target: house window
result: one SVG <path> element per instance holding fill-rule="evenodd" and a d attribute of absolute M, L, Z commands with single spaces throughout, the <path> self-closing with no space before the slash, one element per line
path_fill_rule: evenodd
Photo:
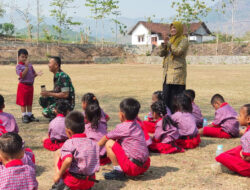
<path fill-rule="evenodd" d="M 144 35 L 139 35 L 138 38 L 138 42 L 144 42 Z"/>

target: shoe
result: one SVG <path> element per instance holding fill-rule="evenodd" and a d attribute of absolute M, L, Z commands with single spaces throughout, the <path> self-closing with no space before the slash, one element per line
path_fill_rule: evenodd
<path fill-rule="evenodd" d="M 127 178 L 124 172 L 116 170 L 113 170 L 113 171 L 106 173 L 103 174 L 104 178 L 107 180 L 118 180 L 123 181 L 127 179 Z"/>
<path fill-rule="evenodd" d="M 25 123 L 29 123 L 30 122 L 29 117 L 28 115 L 24 115 L 22 118 L 22 122 Z"/>
<path fill-rule="evenodd" d="M 29 121 L 32 122 L 39 122 L 39 119 L 35 118 L 33 114 L 30 116 L 29 117 Z"/>

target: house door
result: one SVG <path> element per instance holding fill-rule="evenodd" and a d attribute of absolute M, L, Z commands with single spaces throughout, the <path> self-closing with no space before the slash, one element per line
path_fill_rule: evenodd
<path fill-rule="evenodd" d="M 152 45 L 158 46 L 157 45 L 157 37 L 151 37 L 151 39 Z"/>

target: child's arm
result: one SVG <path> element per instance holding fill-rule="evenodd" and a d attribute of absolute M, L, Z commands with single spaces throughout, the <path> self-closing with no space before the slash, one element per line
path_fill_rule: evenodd
<path fill-rule="evenodd" d="M 25 78 L 25 77 L 27 74 L 29 69 L 28 64 L 28 62 L 25 63 L 25 68 L 21 75 L 21 78 Z"/>
<path fill-rule="evenodd" d="M 250 162 L 250 156 L 243 155 L 242 149 L 240 153 L 242 159 L 248 162 Z"/>
<path fill-rule="evenodd" d="M 109 139 L 105 136 L 101 137 L 103 138 L 98 142 L 98 144 L 100 147 L 105 145 L 108 140 Z"/>
<path fill-rule="evenodd" d="M 67 157 L 63 162 L 63 163 L 58 173 L 56 173 L 56 175 L 54 177 L 54 181 L 55 183 L 59 182 L 59 181 L 62 177 L 66 171 L 71 165 L 72 161 L 72 157 Z"/>

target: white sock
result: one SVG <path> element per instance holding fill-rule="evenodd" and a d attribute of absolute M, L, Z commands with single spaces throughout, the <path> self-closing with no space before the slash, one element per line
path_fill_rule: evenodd
<path fill-rule="evenodd" d="M 22 116 L 25 116 L 26 114 L 26 112 L 24 112 L 23 111 Z"/>
<path fill-rule="evenodd" d="M 27 112 L 27 115 L 30 116 L 32 115 L 32 112 Z"/>
<path fill-rule="evenodd" d="M 113 168 L 114 170 L 123 171 L 119 165 L 117 166 L 113 166 Z"/>

